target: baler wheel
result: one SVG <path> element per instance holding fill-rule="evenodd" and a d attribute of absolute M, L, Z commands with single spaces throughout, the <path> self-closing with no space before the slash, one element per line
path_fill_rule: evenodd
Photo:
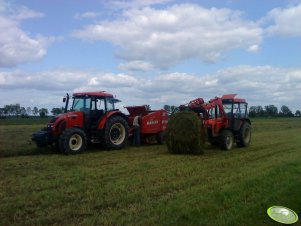
<path fill-rule="evenodd" d="M 158 144 L 163 144 L 165 140 L 164 136 L 164 132 L 163 131 L 159 132 L 156 136 L 156 139 Z"/>

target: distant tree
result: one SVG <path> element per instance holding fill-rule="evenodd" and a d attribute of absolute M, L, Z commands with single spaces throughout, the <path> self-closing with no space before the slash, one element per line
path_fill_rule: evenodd
<path fill-rule="evenodd" d="M 21 107 L 20 110 L 20 112 L 21 116 L 25 116 L 26 115 L 26 111 L 25 107 Z"/>
<path fill-rule="evenodd" d="M 27 115 L 31 115 L 32 113 L 32 111 L 30 107 L 27 107 L 26 110 Z"/>
<path fill-rule="evenodd" d="M 256 106 L 251 106 L 249 109 L 249 117 L 256 117 Z"/>
<path fill-rule="evenodd" d="M 4 106 L 3 111 L 3 112 L 5 116 L 9 115 L 9 111 L 8 106 L 9 105 Z"/>
<path fill-rule="evenodd" d="M 171 108 L 171 113 L 175 110 L 176 106 L 172 105 L 170 108 Z"/>
<path fill-rule="evenodd" d="M 272 105 L 268 105 L 263 108 L 265 108 L 265 112 L 267 116 L 277 116 L 278 112 L 278 108 L 276 106 Z"/>
<path fill-rule="evenodd" d="M 164 105 L 163 109 L 167 111 L 168 114 L 172 113 L 171 112 L 171 106 L 169 105 Z"/>
<path fill-rule="evenodd" d="M 32 112 L 34 115 L 35 116 L 39 113 L 39 109 L 36 107 L 34 107 L 32 111 Z"/>
<path fill-rule="evenodd" d="M 281 114 L 281 116 L 292 117 L 293 115 L 292 111 L 285 105 L 284 104 L 281 108 L 280 116 Z"/>
<path fill-rule="evenodd" d="M 251 106 L 249 109 L 249 116 L 252 117 L 260 117 L 265 116 L 266 112 L 263 108 L 263 107 L 259 105 L 257 106 Z"/>
<path fill-rule="evenodd" d="M 6 105 L 4 106 L 5 112 L 7 112 L 8 115 L 12 116 L 16 116 L 20 115 L 21 109 L 20 104 L 9 104 L 11 105 Z"/>
<path fill-rule="evenodd" d="M 0 108 L 0 118 L 5 118 L 6 116 L 5 112 L 5 108 Z"/>
<path fill-rule="evenodd" d="M 257 106 L 256 109 L 256 114 L 259 116 L 264 116 L 264 111 L 262 106 Z"/>
<path fill-rule="evenodd" d="M 148 111 L 152 110 L 151 109 L 150 105 L 145 105 L 146 110 Z"/>
<path fill-rule="evenodd" d="M 44 108 L 41 108 L 39 111 L 40 117 L 44 118 L 45 117 L 46 117 L 48 113 L 48 109 Z"/>
<path fill-rule="evenodd" d="M 297 117 L 301 117 L 301 113 L 300 110 L 296 110 L 295 115 Z"/>
<path fill-rule="evenodd" d="M 57 115 L 63 113 L 64 109 L 63 107 L 59 108 L 53 108 L 51 111 L 51 112 L 53 115 Z"/>
<path fill-rule="evenodd" d="M 21 108 L 20 104 L 15 104 L 17 105 L 14 105 L 15 110 L 15 114 L 17 117 L 21 115 Z M 24 109 L 25 111 L 25 108 Z"/>

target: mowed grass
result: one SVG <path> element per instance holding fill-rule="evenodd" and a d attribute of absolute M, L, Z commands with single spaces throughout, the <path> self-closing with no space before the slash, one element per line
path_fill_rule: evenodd
<path fill-rule="evenodd" d="M 247 148 L 236 148 L 227 152 L 212 147 L 205 151 L 204 156 L 170 155 L 165 146 L 157 145 L 127 148 L 119 151 L 106 151 L 91 147 L 84 155 L 68 156 L 53 153 L 49 150 L 38 150 L 29 142 L 31 132 L 42 126 L 18 125 L 0 125 L 0 154 L 0 171 L 0 225 L 209 225 L 279 225 L 268 217 L 266 213 L 267 208 L 273 205 L 285 205 L 301 215 L 301 120 L 297 118 L 290 119 L 257 119 L 253 121 L 253 138 L 251 146 Z"/>

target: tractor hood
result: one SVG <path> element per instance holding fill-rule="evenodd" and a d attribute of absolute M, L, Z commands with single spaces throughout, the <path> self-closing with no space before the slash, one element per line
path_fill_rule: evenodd
<path fill-rule="evenodd" d="M 58 115 L 54 118 L 50 119 L 50 120 L 47 126 L 48 128 L 52 128 L 56 134 L 63 123 L 65 127 L 65 128 L 76 127 L 83 127 L 83 112 L 69 112 Z"/>
<path fill-rule="evenodd" d="M 83 117 L 83 112 L 66 112 L 68 113 L 63 113 L 58 115 L 57 117 L 56 115 L 55 121 L 60 121 L 62 119 L 76 119 L 80 117 Z"/>

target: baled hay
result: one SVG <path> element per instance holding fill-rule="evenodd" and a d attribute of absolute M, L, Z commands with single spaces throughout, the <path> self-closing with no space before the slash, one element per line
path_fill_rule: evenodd
<path fill-rule="evenodd" d="M 167 129 L 166 134 L 166 142 L 169 152 L 177 154 L 202 154 L 203 152 L 205 137 L 204 128 L 202 123 L 202 119 L 195 114 L 197 113 L 191 112 L 180 112 L 173 115 L 169 120 Z"/>

